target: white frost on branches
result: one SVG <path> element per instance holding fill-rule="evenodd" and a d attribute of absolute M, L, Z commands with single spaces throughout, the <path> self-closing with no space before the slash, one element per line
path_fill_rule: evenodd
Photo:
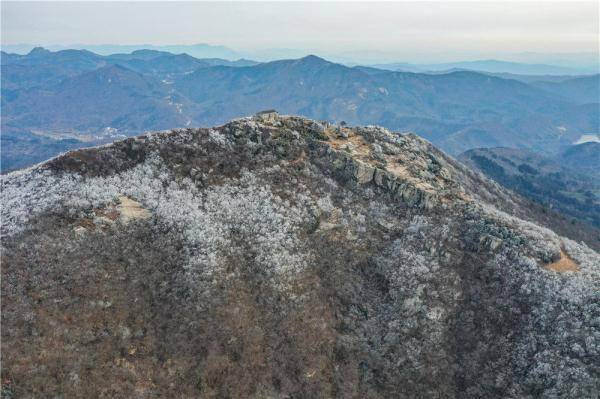
<path fill-rule="evenodd" d="M 99 208 L 114 202 L 121 194 L 141 203 L 154 217 L 157 229 L 165 229 L 180 234 L 184 238 L 189 257 L 187 268 L 190 275 L 206 279 L 218 272 L 226 257 L 245 248 L 252 249 L 252 261 L 262 266 L 266 272 L 281 277 L 290 276 L 306 267 L 309 256 L 297 236 L 301 226 L 308 217 L 308 209 L 315 206 L 308 195 L 303 195 L 293 204 L 273 194 L 269 187 L 250 172 L 244 171 L 240 179 L 224 179 L 223 183 L 200 191 L 189 178 L 177 183 L 163 165 L 159 156 L 153 156 L 134 168 L 115 176 L 84 179 L 80 176 L 67 174 L 57 177 L 46 171 L 34 171 L 9 176 L 3 183 L 2 200 L 3 234 L 14 234 L 23 230 L 31 217 L 47 212 L 67 211 L 76 217 L 86 210 Z"/>

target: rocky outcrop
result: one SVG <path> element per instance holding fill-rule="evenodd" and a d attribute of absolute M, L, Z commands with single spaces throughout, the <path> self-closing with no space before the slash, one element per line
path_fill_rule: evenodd
<path fill-rule="evenodd" d="M 597 294 L 600 283 L 600 257 L 596 252 L 517 216 L 528 212 L 512 194 L 462 166 L 414 135 L 397 135 L 378 127 L 346 127 L 271 112 L 209 129 L 185 129 L 128 139 L 110 146 L 74 151 L 31 169 L 2 176 L 2 390 L 5 397 L 131 397 L 272 398 L 303 397 L 418 398 L 593 397 L 600 387 L 599 372 L 595 359 L 600 356 Z"/>

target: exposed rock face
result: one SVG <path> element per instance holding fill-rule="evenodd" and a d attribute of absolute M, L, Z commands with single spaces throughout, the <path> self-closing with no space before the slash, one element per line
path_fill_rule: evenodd
<path fill-rule="evenodd" d="M 32 169 L 4 176 L 2 196 L 2 370 L 3 392 L 6 397 L 106 397 L 299 398 L 303 397 L 378 398 L 538 398 L 594 397 L 600 388 L 598 357 L 600 353 L 600 256 L 590 249 L 516 217 L 527 213 L 508 192 L 450 159 L 417 136 L 399 136 L 377 127 L 357 128 L 336 127 L 296 117 L 267 114 L 211 129 L 181 130 L 130 139 L 109 146 L 72 152 Z"/>

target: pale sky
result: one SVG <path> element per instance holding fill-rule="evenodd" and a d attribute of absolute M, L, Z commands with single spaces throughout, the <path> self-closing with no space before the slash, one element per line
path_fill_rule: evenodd
<path fill-rule="evenodd" d="M 338 2 L 329 3 L 201 2 L 18 2 L 1 1 L 2 44 L 29 43 L 39 45 L 74 44 L 184 44 L 205 43 L 228 46 L 236 50 L 249 52 L 274 48 L 308 49 L 337 54 L 369 52 L 397 57 L 434 57 L 477 58 L 525 52 L 560 53 L 599 52 L 599 2 L 454 2 L 398 2 L 394 3 Z"/>

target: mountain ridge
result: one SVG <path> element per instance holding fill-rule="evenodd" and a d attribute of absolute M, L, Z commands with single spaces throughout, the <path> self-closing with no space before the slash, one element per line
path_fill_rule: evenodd
<path fill-rule="evenodd" d="M 589 68 L 576 68 L 544 64 L 535 64 L 506 61 L 491 59 L 486 60 L 464 61 L 444 63 L 430 64 L 397 63 L 385 64 L 376 64 L 375 67 L 401 71 L 416 72 L 437 72 L 456 68 L 482 72 L 495 73 L 508 73 L 528 75 L 577 75 L 595 72 L 596 71 Z"/>
<path fill-rule="evenodd" d="M 5 260 L 2 273 L 3 392 L 14 395 L 117 396 L 206 397 L 316 396 L 347 397 L 430 397 L 469 398 L 543 395 L 549 397 L 594 395 L 600 382 L 593 359 L 600 349 L 589 337 L 599 333 L 591 314 L 598 312 L 597 287 L 600 280 L 600 256 L 591 249 L 513 215 L 528 212 L 510 192 L 450 158 L 416 135 L 397 135 L 378 127 L 348 127 L 267 112 L 211 128 L 178 130 L 126 139 L 100 148 L 73 151 L 34 168 L 2 176 L 2 243 Z"/>
<path fill-rule="evenodd" d="M 525 83 L 472 72 L 459 72 L 437 75 L 380 71 L 358 67 L 351 68 L 313 56 L 295 60 L 283 60 L 249 66 L 244 60 L 233 64 L 217 60 L 198 60 L 179 55 L 166 55 L 152 49 L 114 58 L 93 57 L 86 53 L 79 62 L 70 62 L 66 70 L 59 61 L 48 61 L 43 66 L 4 64 L 2 78 L 3 131 L 15 138 L 23 131 L 30 135 L 40 132 L 50 138 L 57 130 L 76 132 L 80 129 L 82 137 L 101 136 L 106 127 L 119 129 L 118 135 L 133 135 L 166 127 L 207 126 L 270 108 L 314 118 L 353 124 L 378 124 L 394 130 L 416 132 L 455 156 L 470 148 L 508 145 L 529 148 L 548 154 L 559 152 L 584 135 L 598 131 L 598 106 L 588 101 L 594 97 L 594 86 L 580 96 L 573 96 L 573 85 L 586 87 L 593 84 L 593 78 L 536 87 L 538 83 Z M 98 116 L 87 113 L 63 115 L 64 106 L 58 107 L 47 101 L 49 97 L 70 97 L 61 92 L 57 83 L 77 80 L 78 76 L 113 64 L 119 64 L 143 75 L 149 86 L 163 86 L 159 91 L 140 93 L 144 99 L 146 114 L 160 115 L 146 125 L 140 122 L 138 113 L 123 107 L 101 116 L 106 121 L 99 125 L 87 123 Z M 82 88 L 66 108 L 76 108 L 80 103 L 101 108 L 105 99 L 98 94 L 106 90 L 97 84 Z M 32 103 L 46 103 L 40 110 L 48 115 L 52 131 L 45 131 L 49 125 L 37 123 Z M 125 104 L 130 101 L 125 84 L 110 100 L 116 104 Z M 69 59 L 79 52 L 51 53 L 50 60 L 57 57 Z M 230 67 L 214 66 L 216 63 Z M 161 124 L 163 118 L 170 122 Z"/>
<path fill-rule="evenodd" d="M 600 239 L 600 180 L 595 170 L 600 161 L 600 152 L 596 152 L 596 160 L 592 159 L 594 152 L 589 150 L 589 165 L 585 165 L 585 152 L 575 148 L 568 149 L 566 153 L 575 153 L 579 160 L 578 165 L 571 166 L 567 156 L 561 154 L 551 158 L 525 150 L 510 148 L 484 148 L 470 150 L 460 155 L 457 159 L 476 170 L 480 171 L 504 186 L 548 208 L 549 212 L 555 211 L 567 216 L 572 221 L 565 224 L 577 225 L 578 230 L 585 231 L 585 224 L 590 224 L 596 227 L 596 232 L 590 232 L 585 240 L 589 245 L 597 247 Z M 576 222 L 583 221 L 584 225 Z"/>

